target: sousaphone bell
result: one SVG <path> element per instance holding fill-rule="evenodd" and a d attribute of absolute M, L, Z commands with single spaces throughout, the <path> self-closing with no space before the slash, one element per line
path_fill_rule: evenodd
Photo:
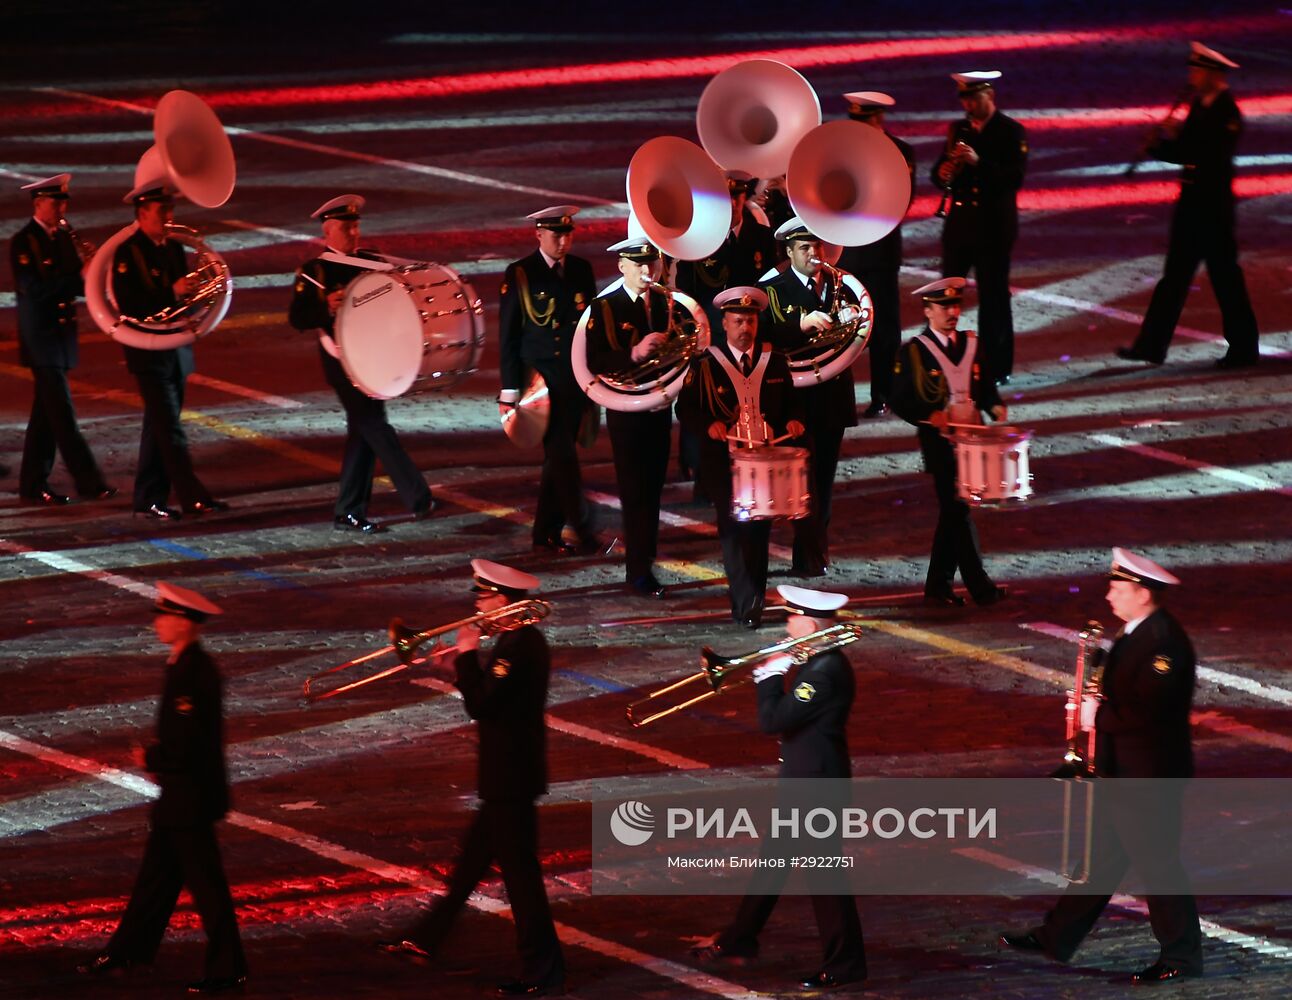
<path fill-rule="evenodd" d="M 704 149 L 723 169 L 744 171 L 755 177 L 778 177 L 786 172 L 792 153 L 804 135 L 821 124 L 821 111 L 818 97 L 808 81 L 793 68 L 774 60 L 754 59 L 740 62 L 717 74 L 705 87 L 697 108 L 697 130 Z"/>

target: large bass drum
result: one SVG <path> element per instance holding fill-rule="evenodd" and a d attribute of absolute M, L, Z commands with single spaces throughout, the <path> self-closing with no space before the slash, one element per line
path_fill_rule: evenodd
<path fill-rule="evenodd" d="M 437 263 L 421 262 L 391 269 L 367 271 L 351 280 L 336 316 L 335 335 L 339 358 L 351 382 L 368 396 L 379 399 L 395 398 L 413 389 L 447 389 L 476 371 L 485 342 L 483 307 L 473 288 L 451 268 Z"/>

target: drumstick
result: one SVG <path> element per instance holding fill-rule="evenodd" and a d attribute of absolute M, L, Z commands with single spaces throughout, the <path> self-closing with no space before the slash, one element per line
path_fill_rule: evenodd
<path fill-rule="evenodd" d="M 326 293 L 326 289 L 325 286 L 304 272 L 298 272 L 298 275 L 308 281 L 315 286 Z"/>

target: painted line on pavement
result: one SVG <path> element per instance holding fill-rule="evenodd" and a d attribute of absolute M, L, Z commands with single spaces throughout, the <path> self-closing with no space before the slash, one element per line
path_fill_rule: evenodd
<path fill-rule="evenodd" d="M 1267 956 L 1292 961 L 1292 947 L 1276 943 L 1267 938 L 1232 929 L 1207 919 L 1199 919 L 1202 932 L 1221 941 Z M 1026 877 L 1062 889 L 1068 884 L 1066 879 L 1056 873 L 1020 862 L 996 852 L 979 848 L 956 849 L 954 853 L 983 864 Z M 1147 915 L 1147 905 L 1135 897 L 1122 893 L 1115 893 L 1108 904 L 1124 911 Z"/>
<path fill-rule="evenodd" d="M 287 398 L 198 373 L 188 375 L 188 383 L 201 385 L 234 395 L 244 397 L 282 409 L 300 409 L 306 405 L 301 401 Z"/>
<path fill-rule="evenodd" d="M 228 823 L 286 843 L 340 865 L 367 872 L 386 881 L 413 886 L 423 891 L 442 894 L 446 883 L 426 871 L 384 861 L 281 823 L 234 811 L 225 816 Z M 674 981 L 692 990 L 730 1000 L 758 1000 L 765 995 L 720 978 L 595 935 L 558 920 L 555 925 L 562 943 L 572 944 Z M 157 798 L 159 790 L 155 783 L 140 776 L 33 742 L 0 729 L 0 745 L 15 752 L 127 789 L 147 799 Z M 467 901 L 474 909 L 513 921 L 511 907 L 500 900 L 475 893 Z"/>
<path fill-rule="evenodd" d="M 1123 449 L 1168 463 L 1202 472 L 1224 481 L 1258 491 L 1273 492 L 1292 497 L 1292 488 L 1267 478 L 1194 459 L 1119 436 L 1105 433 L 1093 433 L 1086 436 L 1097 443 Z"/>

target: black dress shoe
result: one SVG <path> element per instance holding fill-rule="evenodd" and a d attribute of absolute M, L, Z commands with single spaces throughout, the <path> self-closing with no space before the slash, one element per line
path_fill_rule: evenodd
<path fill-rule="evenodd" d="M 1007 597 L 1009 592 L 1007 587 L 1003 586 L 994 586 L 989 590 L 980 595 L 974 594 L 974 602 L 980 606 L 989 606 L 997 603 Z"/>
<path fill-rule="evenodd" d="M 355 531 L 367 534 L 381 533 L 386 530 L 384 526 L 378 523 L 370 521 L 363 515 L 347 514 L 334 518 L 334 530 L 340 530 Z"/>
<path fill-rule="evenodd" d="M 429 952 L 411 940 L 403 939 L 398 940 L 388 939 L 376 941 L 377 949 L 388 954 L 405 956 L 420 964 L 429 960 L 431 956 Z"/>
<path fill-rule="evenodd" d="M 1010 384 L 1012 375 L 1006 374 L 997 377 L 995 380 L 996 386 L 1004 386 Z"/>
<path fill-rule="evenodd" d="M 116 496 L 118 492 L 116 487 L 105 486 L 95 491 L 84 495 L 83 498 L 98 501 L 104 501 L 112 498 Z"/>
<path fill-rule="evenodd" d="M 1138 361 L 1142 361 L 1157 365 L 1163 364 L 1164 357 L 1152 356 L 1141 352 L 1132 347 L 1117 347 L 1115 351 L 1116 356 L 1124 360 Z"/>
<path fill-rule="evenodd" d="M 705 945 L 698 945 L 691 948 L 689 953 L 694 960 L 702 964 L 725 964 L 735 966 L 742 966 L 750 964 L 758 958 L 758 950 L 734 951 L 716 943 Z"/>
<path fill-rule="evenodd" d="M 61 506 L 70 504 L 72 499 L 68 496 L 54 493 L 46 489 L 30 495 L 25 495 L 21 498 L 31 504 L 47 506 Z"/>
<path fill-rule="evenodd" d="M 999 942 L 1003 945 L 1021 951 L 1044 952 L 1044 946 L 1032 931 L 1021 934 L 1015 934 L 1003 933 L 999 935 Z"/>
<path fill-rule="evenodd" d="M 660 599 L 667 597 L 667 588 L 663 585 L 651 574 L 632 580 L 628 585 L 631 590 L 640 595 Z"/>
<path fill-rule="evenodd" d="M 155 503 L 144 509 L 135 510 L 135 516 L 142 516 L 163 521 L 179 521 L 182 517 L 182 513 L 177 509 L 167 507 L 161 504 Z"/>
<path fill-rule="evenodd" d="M 889 412 L 889 407 L 887 403 L 882 401 L 872 401 L 862 414 L 863 419 L 874 419 L 882 416 Z"/>
<path fill-rule="evenodd" d="M 413 512 L 414 520 L 419 521 L 427 519 L 438 509 L 439 505 L 437 501 L 432 498 L 426 504 L 418 506 Z"/>
<path fill-rule="evenodd" d="M 760 627 L 761 623 L 760 617 L 755 615 L 747 615 L 741 619 L 740 624 L 745 628 L 751 630 L 756 630 Z"/>
<path fill-rule="evenodd" d="M 528 982 L 521 980 L 515 980 L 498 984 L 494 995 L 502 997 L 530 997 L 559 996 L 565 994 L 565 985 L 563 981 L 552 983 L 544 983 Z"/>
<path fill-rule="evenodd" d="M 1181 977 L 1195 977 L 1200 976 L 1201 972 L 1192 972 L 1164 961 L 1160 960 L 1132 975 L 1131 982 L 1135 985 L 1153 985 Z"/>
<path fill-rule="evenodd" d="M 808 990 L 830 989 L 840 987 L 848 984 L 862 981 L 865 977 L 837 977 L 824 971 L 807 974 L 800 977 L 798 981 L 800 988 Z"/>
<path fill-rule="evenodd" d="M 76 971 L 82 975 L 93 976 L 108 976 L 122 974 L 130 971 L 135 965 L 132 961 L 114 956 L 106 952 L 101 952 L 92 958 L 76 965 Z"/>
<path fill-rule="evenodd" d="M 230 503 L 216 499 L 209 499 L 204 501 L 197 501 L 186 508 L 186 513 L 196 516 L 199 516 L 210 513 L 218 513 L 227 512 L 230 508 Z"/>
<path fill-rule="evenodd" d="M 954 593 L 939 594 L 926 592 L 923 596 L 923 605 L 931 607 L 961 607 L 965 605 L 965 599 L 959 595 Z"/>
<path fill-rule="evenodd" d="M 531 548 L 535 553 L 565 556 L 577 554 L 577 549 L 573 544 L 567 543 L 558 538 L 552 538 L 543 540 L 535 540 Z"/>
<path fill-rule="evenodd" d="M 246 981 L 246 975 L 234 977 L 206 977 L 202 979 L 188 984 L 187 992 L 193 994 L 216 994 L 238 992 L 242 991 Z"/>
<path fill-rule="evenodd" d="M 1258 364 L 1259 356 L 1253 356 L 1249 357 L 1227 354 L 1215 362 L 1215 367 L 1219 369 L 1236 369 L 1254 367 Z"/>

